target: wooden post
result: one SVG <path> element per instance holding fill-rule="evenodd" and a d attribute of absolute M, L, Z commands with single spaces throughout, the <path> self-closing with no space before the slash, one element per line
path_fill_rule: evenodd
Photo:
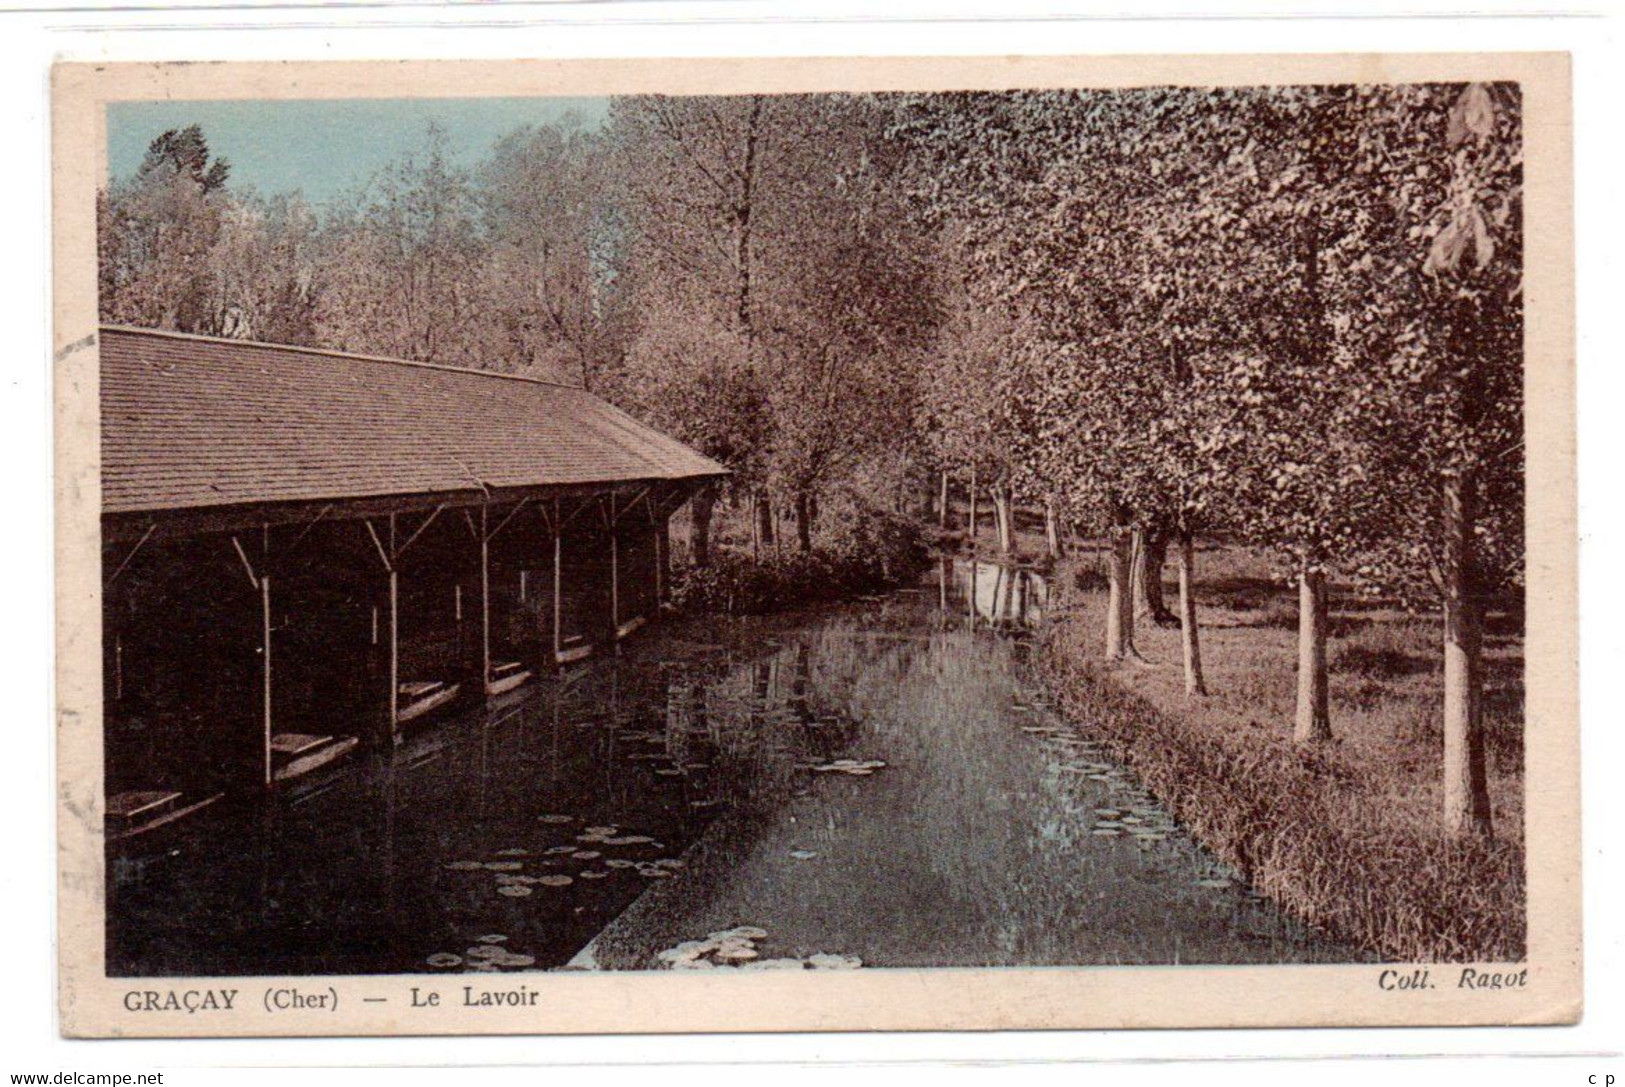
<path fill-rule="evenodd" d="M 262 574 L 260 581 L 262 612 L 262 702 L 263 728 L 263 773 L 265 786 L 269 787 L 273 781 L 273 764 L 272 741 L 273 736 L 272 669 L 272 648 L 271 635 L 272 625 L 270 577 Z"/>
<path fill-rule="evenodd" d="M 481 506 L 480 536 L 481 588 L 481 695 L 488 693 L 491 675 L 489 572 L 489 535 L 487 527 L 487 507 Z"/>
<path fill-rule="evenodd" d="M 618 573 L 618 533 L 615 521 L 616 509 L 615 497 L 612 492 L 610 499 L 610 523 L 609 528 L 611 539 L 611 614 L 612 642 L 618 645 L 619 639 L 619 596 Z"/>
<path fill-rule="evenodd" d="M 400 674 L 401 659 L 400 652 L 400 574 L 393 568 L 390 572 L 390 739 L 400 739 L 400 726 L 396 725 L 400 718 L 401 681 Z"/>
<path fill-rule="evenodd" d="M 552 583 L 553 649 L 555 664 L 562 647 L 561 604 L 561 582 L 562 562 L 561 539 L 562 526 L 558 519 L 558 506 L 556 502 L 553 532 L 553 576 Z"/>
<path fill-rule="evenodd" d="M 663 603 L 664 589 L 664 562 L 662 538 L 665 534 L 665 522 L 657 519 L 653 532 L 654 541 L 655 579 L 654 611 L 658 614 Z"/>

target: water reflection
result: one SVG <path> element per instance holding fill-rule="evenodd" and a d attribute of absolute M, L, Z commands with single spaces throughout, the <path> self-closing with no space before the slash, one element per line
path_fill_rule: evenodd
<path fill-rule="evenodd" d="M 939 606 L 944 612 L 950 609 L 950 596 L 964 603 L 968 618 L 975 624 L 985 624 L 997 629 L 1032 629 L 1042 622 L 1049 600 L 1048 580 L 1035 570 L 1011 564 L 972 559 L 957 559 L 945 556 L 940 559 L 938 572 Z"/>
<path fill-rule="evenodd" d="M 1078 745 L 1025 678 L 1026 641 L 978 634 L 1037 622 L 1048 599 L 1042 578 L 985 562 L 939 569 L 934 602 L 929 585 L 844 608 L 762 622 L 666 624 L 614 657 L 528 688 L 505 706 L 422 731 L 297 797 L 244 798 L 135 852 L 109 851 L 108 967 L 110 975 L 374 973 L 535 969 L 560 966 L 607 927 L 619 933 L 620 965 L 652 966 L 659 948 L 746 921 L 765 924 L 777 940 L 805 931 L 795 956 L 837 951 L 879 965 L 1279 959 L 1318 954 L 1286 925 L 1248 898 L 1099 752 Z M 818 926 L 839 920 L 842 946 L 830 946 Z"/>

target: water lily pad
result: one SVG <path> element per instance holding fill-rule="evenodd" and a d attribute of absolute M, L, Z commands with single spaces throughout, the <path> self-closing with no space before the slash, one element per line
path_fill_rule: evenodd
<path fill-rule="evenodd" d="M 561 887 L 568 886 L 574 882 L 572 877 L 560 874 L 552 874 L 538 877 L 536 881 L 539 885 L 551 887 Z"/>
<path fill-rule="evenodd" d="M 611 858 L 604 861 L 605 865 L 610 868 L 617 869 L 631 868 L 636 866 L 636 862 L 630 860 L 619 858 Z"/>
<path fill-rule="evenodd" d="M 679 944 L 674 947 L 662 951 L 657 954 L 658 960 L 666 962 L 674 962 L 679 960 L 695 958 L 713 949 L 714 945 L 711 941 L 690 940 Z"/>
<path fill-rule="evenodd" d="M 573 845 L 558 845 L 549 848 L 543 852 L 547 855 L 555 855 L 572 854 L 577 851 L 577 847 Z"/>
<path fill-rule="evenodd" d="M 1109 837 L 1121 836 L 1121 830 L 1116 828 L 1096 828 L 1091 831 L 1092 836 Z"/>
<path fill-rule="evenodd" d="M 862 966 L 862 960 L 859 956 L 824 953 L 819 953 L 809 956 L 806 960 L 810 967 L 817 969 L 855 969 Z"/>
<path fill-rule="evenodd" d="M 469 871 L 480 870 L 484 868 L 484 863 L 476 860 L 460 860 L 448 863 L 444 867 L 449 870 L 460 871 Z"/>
<path fill-rule="evenodd" d="M 601 839 L 601 844 L 609 846 L 623 846 L 647 844 L 653 842 L 652 838 L 642 835 L 627 835 L 625 836 Z"/>
<path fill-rule="evenodd" d="M 614 835 L 618 832 L 618 828 L 614 826 L 592 826 L 584 829 L 583 836 L 601 837 L 605 837 Z"/>
<path fill-rule="evenodd" d="M 444 969 L 462 965 L 464 961 L 463 957 L 450 952 L 439 952 L 428 955 L 425 961 L 428 966 Z"/>
<path fill-rule="evenodd" d="M 505 953 L 502 957 L 486 960 L 501 967 L 522 968 L 533 966 L 536 961 L 535 957 L 527 954 L 513 953 Z"/>
<path fill-rule="evenodd" d="M 756 940 L 765 939 L 768 935 L 767 930 L 756 926 L 742 925 L 732 928 L 708 933 L 708 939 L 715 941 L 743 938 L 749 940 Z"/>
<path fill-rule="evenodd" d="M 497 851 L 496 856 L 529 856 L 529 851 L 523 848 L 514 847 Z"/>
<path fill-rule="evenodd" d="M 550 824 L 567 824 L 575 821 L 575 817 L 564 814 L 545 814 L 538 817 L 539 822 Z"/>
<path fill-rule="evenodd" d="M 482 944 L 491 945 L 500 944 L 508 941 L 508 936 L 501 934 L 488 934 L 477 937 L 477 941 Z"/>
<path fill-rule="evenodd" d="M 578 878 L 586 880 L 596 880 L 605 878 L 611 873 L 601 870 L 587 870 L 578 873 Z"/>
<path fill-rule="evenodd" d="M 487 862 L 483 865 L 486 870 L 498 872 L 516 871 L 523 868 L 522 862 L 514 861 L 495 861 L 493 862 Z"/>
<path fill-rule="evenodd" d="M 533 892 L 531 888 L 525 885 L 524 884 L 505 884 L 498 887 L 498 893 L 510 897 L 525 897 L 530 896 Z"/>
<path fill-rule="evenodd" d="M 816 851 L 801 849 L 791 850 L 789 854 L 792 858 L 803 860 L 813 859 L 819 855 Z"/>
<path fill-rule="evenodd" d="M 731 962 L 743 962 L 759 958 L 759 953 L 754 948 L 747 946 L 732 946 L 722 948 L 717 951 L 716 956 L 719 960 Z"/>
<path fill-rule="evenodd" d="M 572 859 L 585 861 L 598 859 L 602 856 L 601 852 L 594 850 L 578 850 L 570 854 Z"/>

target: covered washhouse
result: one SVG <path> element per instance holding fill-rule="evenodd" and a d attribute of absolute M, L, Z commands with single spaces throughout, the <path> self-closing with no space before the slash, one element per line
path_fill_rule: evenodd
<path fill-rule="evenodd" d="M 719 464 L 651 429 L 583 389 L 504 374 L 319 350 L 120 328 L 100 333 L 105 774 L 109 836 L 140 833 L 198 810 L 232 789 L 278 787 L 460 707 L 505 697 L 629 636 L 657 614 L 667 579 L 669 517 L 693 494 L 726 474 Z"/>

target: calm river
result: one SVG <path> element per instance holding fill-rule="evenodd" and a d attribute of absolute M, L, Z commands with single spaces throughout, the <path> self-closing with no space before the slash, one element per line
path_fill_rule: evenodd
<path fill-rule="evenodd" d="M 836 608 L 765 620 L 666 623 L 561 680 L 536 683 L 511 706 L 426 725 L 395 750 L 362 755 L 326 787 L 299 797 L 226 801 L 147 852 L 108 855 L 108 974 L 125 976 L 436 972 L 541 969 L 566 965 L 656 967 L 658 950 L 730 925 L 761 926 L 780 954 L 838 953 L 873 966 L 1349 960 L 1350 955 L 1285 919 L 1188 838 L 1129 777 L 1052 715 L 1027 675 L 1025 627 L 1041 620 L 1049 593 L 1034 575 L 960 562 L 935 571 L 917 588 Z"/>

